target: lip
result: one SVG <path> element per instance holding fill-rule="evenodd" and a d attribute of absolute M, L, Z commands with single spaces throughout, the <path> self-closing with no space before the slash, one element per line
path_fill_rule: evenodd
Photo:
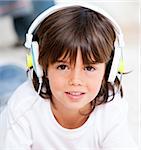
<path fill-rule="evenodd" d="M 84 98 L 85 93 L 84 92 L 76 91 L 71 91 L 69 92 L 65 92 L 65 95 L 69 98 L 73 100 L 80 100 L 83 96 Z"/>

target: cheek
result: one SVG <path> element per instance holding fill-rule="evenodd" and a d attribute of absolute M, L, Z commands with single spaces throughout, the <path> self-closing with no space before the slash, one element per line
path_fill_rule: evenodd
<path fill-rule="evenodd" d="M 55 73 L 49 73 L 48 76 L 49 84 L 51 91 L 57 90 L 57 91 L 61 89 L 62 89 L 62 88 L 64 85 L 64 80 L 61 79 L 63 78 L 59 76 Z"/>
<path fill-rule="evenodd" d="M 97 93 L 98 93 L 101 87 L 102 82 L 105 74 L 105 64 L 101 64 L 101 65 L 97 71 L 96 71 L 94 75 L 89 78 L 89 84 L 90 90 L 95 91 Z"/>
<path fill-rule="evenodd" d="M 92 79 L 89 81 L 89 83 L 88 87 L 90 92 L 94 94 L 94 92 L 96 96 L 97 95 L 101 87 L 102 82 L 103 78 L 103 75 L 101 76 L 98 75 L 96 76 Z"/>
<path fill-rule="evenodd" d="M 97 82 L 93 82 L 93 84 L 91 83 L 89 87 L 89 91 L 96 94 L 99 92 L 101 85 L 101 81 L 99 82 L 95 81 Z"/>

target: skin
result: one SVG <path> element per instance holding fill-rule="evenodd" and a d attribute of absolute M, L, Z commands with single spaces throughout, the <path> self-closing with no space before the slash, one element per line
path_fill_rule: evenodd
<path fill-rule="evenodd" d="M 78 50 L 75 65 L 69 63 L 69 60 L 65 61 L 60 60 L 52 65 L 49 65 L 48 70 L 48 75 L 47 77 L 49 81 L 51 92 L 52 90 L 52 100 L 53 102 L 51 106 L 53 114 L 60 125 L 66 128 L 73 129 L 81 126 L 85 123 L 88 118 L 88 116 L 80 114 L 83 113 L 87 113 L 89 112 L 91 108 L 91 104 L 90 103 L 97 95 L 100 89 L 105 70 L 105 63 L 97 63 L 93 64 L 85 65 L 83 63 L 81 52 L 78 48 Z"/>

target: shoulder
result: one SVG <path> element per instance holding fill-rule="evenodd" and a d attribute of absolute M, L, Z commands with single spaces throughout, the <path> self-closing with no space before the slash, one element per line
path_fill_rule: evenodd
<path fill-rule="evenodd" d="M 21 103 L 25 103 L 24 102 L 29 100 L 30 99 L 34 97 L 35 98 L 36 98 L 38 94 L 36 92 L 34 89 L 33 85 L 32 85 L 31 81 L 28 81 L 28 80 L 22 84 L 16 89 L 12 95 L 9 100 L 8 105 L 14 105 L 15 107 L 15 104 L 18 105 Z"/>
<path fill-rule="evenodd" d="M 97 106 L 95 110 L 95 116 L 98 128 L 100 128 L 104 130 L 104 131 L 108 130 L 107 131 L 111 129 L 115 126 L 119 124 L 124 121 L 126 121 L 128 113 L 128 105 L 127 101 L 123 98 L 122 98 L 117 94 L 113 100 L 104 104 Z"/>
<path fill-rule="evenodd" d="M 31 81 L 26 81 L 17 88 L 9 100 L 7 105 L 6 107 L 6 111 L 8 111 L 10 115 L 11 116 L 15 118 L 15 119 L 22 115 L 23 114 L 28 110 L 29 110 L 32 105 L 39 99 L 39 96 L 34 89 L 33 85 L 32 85 Z"/>
<path fill-rule="evenodd" d="M 116 94 L 113 100 L 108 102 L 104 104 L 102 104 L 96 107 L 96 112 L 98 112 L 102 114 L 104 113 L 106 117 L 107 115 L 110 116 L 117 115 L 124 112 L 127 112 L 128 108 L 128 104 L 126 100 L 123 98 L 121 98 L 121 96 L 117 94 Z"/>
<path fill-rule="evenodd" d="M 113 100 L 113 101 L 107 103 L 102 105 L 100 105 L 96 108 L 95 113 L 96 120 L 95 121 L 96 123 L 97 133 L 100 140 L 100 142 L 104 149 L 113 149 L 114 147 L 126 149 L 130 148 L 133 149 L 137 149 L 136 143 L 134 141 L 131 135 L 131 134 L 128 122 L 128 104 L 126 100 L 127 99 L 122 98 L 118 95 L 117 94 Z"/>
<path fill-rule="evenodd" d="M 108 102 L 107 103 L 96 106 L 95 110 L 94 108 L 93 116 L 97 133 L 98 136 L 101 142 L 112 132 L 110 131 L 114 132 L 115 128 L 117 130 L 116 128 L 120 128 L 118 130 L 120 133 L 120 129 L 126 126 L 127 116 L 128 105 L 126 100 L 122 98 L 117 94 L 112 101 Z M 112 137 L 115 138 L 115 136 Z"/>

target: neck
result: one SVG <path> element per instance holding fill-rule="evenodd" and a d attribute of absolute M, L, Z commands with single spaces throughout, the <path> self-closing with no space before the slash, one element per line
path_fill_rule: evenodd
<path fill-rule="evenodd" d="M 51 104 L 51 108 L 55 118 L 60 125 L 65 128 L 72 129 L 74 129 L 82 126 L 87 120 L 89 116 L 90 115 L 83 115 L 87 112 L 88 114 L 88 109 L 90 112 L 90 105 L 88 105 L 87 109 L 86 109 L 82 111 L 78 110 L 70 110 L 63 107 L 59 108 L 58 106 L 57 108 L 55 104 Z"/>

